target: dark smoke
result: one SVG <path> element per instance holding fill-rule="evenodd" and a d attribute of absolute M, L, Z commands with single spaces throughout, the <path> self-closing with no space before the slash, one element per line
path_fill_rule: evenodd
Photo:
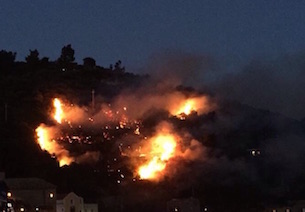
<path fill-rule="evenodd" d="M 155 53 L 150 59 L 148 63 L 147 67 L 149 67 L 146 71 L 151 75 L 153 79 L 157 80 L 161 85 L 174 86 L 182 85 L 187 86 L 192 86 L 196 85 L 206 78 L 209 73 L 215 71 L 217 66 L 216 62 L 213 57 L 207 54 L 194 54 L 171 50 L 166 50 L 166 51 Z"/>
<path fill-rule="evenodd" d="M 216 93 L 224 98 L 237 100 L 243 103 L 259 108 L 267 109 L 268 110 L 281 113 L 287 116 L 298 119 L 302 119 L 305 115 L 305 109 L 304 111 L 305 101 L 305 53 L 303 52 L 298 54 L 281 56 L 275 60 L 270 60 L 264 59 L 254 60 L 244 67 L 241 72 L 228 74 L 214 85 L 213 89 Z"/>

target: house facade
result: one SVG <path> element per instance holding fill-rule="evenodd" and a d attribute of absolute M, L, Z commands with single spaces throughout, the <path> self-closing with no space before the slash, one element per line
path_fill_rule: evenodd
<path fill-rule="evenodd" d="M 57 196 L 59 197 L 56 202 L 56 211 L 59 212 L 98 212 L 98 205 L 96 204 L 92 204 L 84 203 L 84 199 L 73 192 L 68 193 L 70 194 L 63 195 L 60 197 L 61 195 Z"/>

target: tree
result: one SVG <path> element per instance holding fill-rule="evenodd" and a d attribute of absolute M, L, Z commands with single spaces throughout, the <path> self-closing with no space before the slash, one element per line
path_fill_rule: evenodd
<path fill-rule="evenodd" d="M 114 67 L 114 71 L 120 72 L 124 72 L 125 71 L 125 67 L 122 67 L 122 63 L 121 60 L 119 60 L 115 63 Z"/>
<path fill-rule="evenodd" d="M 29 49 L 30 53 L 25 59 L 28 64 L 33 65 L 37 65 L 39 62 L 39 53 L 37 49 L 33 50 L 34 51 L 30 50 Z"/>
<path fill-rule="evenodd" d="M 96 66 L 96 62 L 93 58 L 89 57 L 87 57 L 83 59 L 83 64 L 84 68 L 91 69 L 95 68 Z"/>
<path fill-rule="evenodd" d="M 7 69 L 11 67 L 14 63 L 16 58 L 16 52 L 12 53 L 14 52 L 2 50 L 0 52 L 0 69 Z"/>
<path fill-rule="evenodd" d="M 75 52 L 71 45 L 72 44 L 68 44 L 68 45 L 63 47 L 61 51 L 61 55 L 59 59 L 59 63 L 60 62 L 64 64 L 68 64 L 74 62 L 75 59 L 74 54 Z"/>
<path fill-rule="evenodd" d="M 0 53 L 0 63 L 2 64 L 6 62 L 7 63 L 14 63 L 15 59 L 16 59 L 16 55 L 15 51 L 14 53 L 10 51 L 9 52 L 4 50 L 1 50 Z"/>

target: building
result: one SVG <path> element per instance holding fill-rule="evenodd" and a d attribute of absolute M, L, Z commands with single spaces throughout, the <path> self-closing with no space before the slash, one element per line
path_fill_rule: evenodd
<path fill-rule="evenodd" d="M 5 179 L 5 183 L 6 183 L 8 187 L 7 198 L 8 196 L 8 201 L 12 203 L 12 206 L 15 212 L 22 211 L 29 212 L 33 211 L 48 212 L 56 212 L 56 186 L 50 183 L 49 183 L 42 179 L 36 178 L 11 178 Z"/>
<path fill-rule="evenodd" d="M 84 199 L 73 192 L 69 192 L 71 193 L 63 195 L 58 195 L 58 197 L 56 203 L 56 211 L 59 212 L 98 212 L 98 205 L 96 204 L 92 204 L 84 203 Z"/>
<path fill-rule="evenodd" d="M 192 198 L 182 199 L 173 199 L 168 202 L 167 203 L 167 212 L 200 212 L 200 203 L 198 199 L 191 197 Z"/>

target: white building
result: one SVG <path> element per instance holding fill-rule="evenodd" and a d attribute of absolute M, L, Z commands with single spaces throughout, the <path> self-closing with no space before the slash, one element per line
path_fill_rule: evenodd
<path fill-rule="evenodd" d="M 83 198 L 77 195 L 73 192 L 70 192 L 69 194 L 61 196 L 62 195 L 58 195 L 58 198 L 56 202 L 56 211 L 59 212 L 98 212 L 98 205 L 96 204 L 85 204 Z"/>

